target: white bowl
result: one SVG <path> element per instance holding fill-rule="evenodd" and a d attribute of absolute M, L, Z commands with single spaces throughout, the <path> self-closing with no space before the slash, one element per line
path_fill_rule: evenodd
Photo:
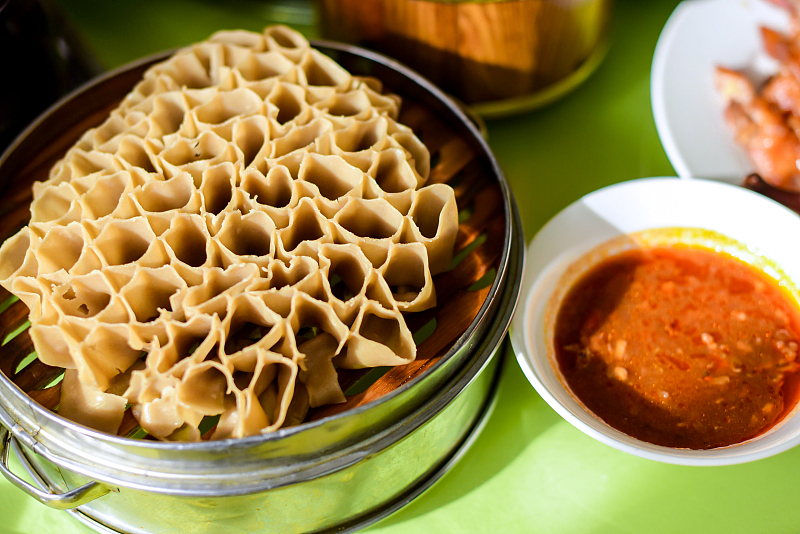
<path fill-rule="evenodd" d="M 714 231 L 747 245 L 747 254 L 768 259 L 782 271 L 782 278 L 796 288 L 800 278 L 800 248 L 794 245 L 800 233 L 800 217 L 774 201 L 740 187 L 706 180 L 681 180 L 674 178 L 652 178 L 635 180 L 611 186 L 589 194 L 566 208 L 546 224 L 535 237 L 528 248 L 521 300 L 511 326 L 511 340 L 520 365 L 531 383 L 548 404 L 570 423 L 593 438 L 625 452 L 664 462 L 689 465 L 720 465 L 748 462 L 779 453 L 800 443 L 800 407 L 796 407 L 784 420 L 767 432 L 743 443 L 709 450 L 688 450 L 655 445 L 638 440 L 614 429 L 588 411 L 567 389 L 554 361 L 548 323 L 553 317 L 551 299 L 557 291 L 567 291 L 559 283 L 569 267 L 600 245 L 620 236 L 651 229 L 673 227 L 689 227 Z"/>
<path fill-rule="evenodd" d="M 778 64 L 764 52 L 759 27 L 766 26 L 785 32 L 789 27 L 788 12 L 762 0 L 688 0 L 678 5 L 663 29 L 656 47 L 651 70 L 651 103 L 658 134 L 677 175 L 683 178 L 693 177 L 717 179 L 738 184 L 754 169 L 745 151 L 738 145 L 724 120 L 724 106 L 715 89 L 713 79 L 716 66 L 746 70 L 756 82 L 778 71 Z"/>

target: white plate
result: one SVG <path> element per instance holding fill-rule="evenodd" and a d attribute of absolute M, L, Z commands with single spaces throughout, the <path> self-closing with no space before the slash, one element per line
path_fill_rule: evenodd
<path fill-rule="evenodd" d="M 733 446 L 707 450 L 688 450 L 665 447 L 642 442 L 612 428 L 586 410 L 565 387 L 553 364 L 552 341 L 548 336 L 553 318 L 551 298 L 568 290 L 561 281 L 565 271 L 597 246 L 619 236 L 656 228 L 673 227 L 699 228 L 718 232 L 748 246 L 749 253 L 769 259 L 780 267 L 796 288 L 800 281 L 800 248 L 787 245 L 787 235 L 800 235 L 800 216 L 769 199 L 740 187 L 706 180 L 680 180 L 673 177 L 635 180 L 601 189 L 586 196 L 567 207 L 546 224 L 534 238 L 527 251 L 521 299 L 511 325 L 510 338 L 519 363 L 527 378 L 546 402 L 570 423 L 593 438 L 625 452 L 664 462 L 691 465 L 719 465 L 746 462 L 773 455 L 800 443 L 800 405 L 781 423 L 761 436 Z M 599 257 L 583 263 L 583 267 L 588 270 Z"/>
<path fill-rule="evenodd" d="M 737 184 L 753 170 L 745 152 L 737 145 L 723 118 L 723 105 L 714 88 L 713 77 L 716 65 L 747 70 L 756 81 L 776 72 L 778 65 L 764 52 L 759 28 L 764 25 L 780 31 L 787 31 L 789 22 L 785 11 L 762 0 L 687 0 L 678 5 L 666 24 L 657 43 L 651 71 L 651 103 L 658 133 L 669 159 L 678 175 L 683 178 L 693 177 L 717 179 Z"/>

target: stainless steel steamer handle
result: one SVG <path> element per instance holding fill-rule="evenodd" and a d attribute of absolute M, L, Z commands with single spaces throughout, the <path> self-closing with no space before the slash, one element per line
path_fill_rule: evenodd
<path fill-rule="evenodd" d="M 8 481 L 41 503 L 53 508 L 61 510 L 71 509 L 80 506 L 109 493 L 110 489 L 98 482 L 91 482 L 65 493 L 51 493 L 38 489 L 15 474 L 10 469 L 8 463 L 11 440 L 15 439 L 4 425 L 0 425 L 0 470 Z"/>

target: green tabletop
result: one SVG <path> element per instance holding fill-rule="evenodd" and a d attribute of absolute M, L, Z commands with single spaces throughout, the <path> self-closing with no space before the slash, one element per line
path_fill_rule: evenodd
<path fill-rule="evenodd" d="M 372 533 L 395 534 L 438 532 L 545 533 L 718 533 L 741 532 L 786 533 L 800 531 L 800 487 L 795 476 L 800 469 L 800 449 L 740 466 L 702 468 L 672 466 L 630 456 L 591 439 L 560 418 L 535 392 L 523 375 L 512 354 L 506 360 L 497 406 L 480 437 L 460 462 L 431 489 L 408 506 L 369 529 Z M 668 176 L 674 173 L 659 142 L 651 114 L 649 88 L 651 59 L 659 32 L 677 3 L 673 0 L 618 0 L 615 5 L 611 50 L 598 71 L 572 94 L 543 110 L 488 123 L 489 141 L 510 182 L 520 207 L 528 242 L 543 224 L 565 206 L 592 190 L 620 181 L 650 176 Z M 225 3 L 208 0 L 130 0 L 123 2 L 60 0 L 64 8 L 106 67 L 113 67 L 150 53 L 202 39 L 217 29 L 238 27 L 255 30 L 286 17 L 298 22 L 297 4 L 243 1 Z M 67 515 L 38 504 L 4 481 L 0 482 L 0 532 L 85 534 L 90 531 Z M 310 19 L 300 30 L 314 36 Z"/>

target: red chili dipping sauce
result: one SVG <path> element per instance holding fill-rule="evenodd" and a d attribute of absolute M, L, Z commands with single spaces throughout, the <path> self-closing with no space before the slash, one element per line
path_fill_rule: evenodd
<path fill-rule="evenodd" d="M 631 436 L 657 445 L 693 449 L 707 449 L 739 443 L 762 433 L 781 420 L 796 404 L 800 387 L 798 348 L 800 341 L 800 313 L 774 281 L 747 264 L 727 256 L 701 249 L 666 247 L 630 250 L 607 259 L 584 275 L 567 294 L 557 314 L 554 339 L 558 365 L 571 391 L 587 408 L 611 426 Z"/>

